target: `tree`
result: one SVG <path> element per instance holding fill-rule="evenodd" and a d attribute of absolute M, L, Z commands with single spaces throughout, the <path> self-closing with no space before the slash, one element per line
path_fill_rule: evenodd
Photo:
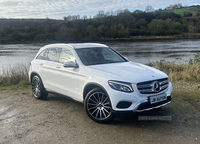
<path fill-rule="evenodd" d="M 2 26 L 0 29 L 0 36 L 6 36 L 13 33 L 13 29 L 12 31 L 11 27 L 6 26 Z"/>
<path fill-rule="evenodd" d="M 98 11 L 98 12 L 95 16 L 95 18 L 102 18 L 106 16 L 104 12 L 105 11 Z"/>
<path fill-rule="evenodd" d="M 65 16 L 63 17 L 64 21 L 71 21 L 72 20 L 72 16 L 70 15 L 66 16 L 68 17 Z"/>
<path fill-rule="evenodd" d="M 143 18 L 143 19 L 138 20 L 136 23 L 137 27 L 144 26 L 146 26 L 148 22 L 147 23 L 146 19 Z"/>
<path fill-rule="evenodd" d="M 171 5 L 167 7 L 166 6 L 166 10 L 172 10 L 180 8 L 182 8 L 182 4 L 180 3 L 172 5 Z"/>
<path fill-rule="evenodd" d="M 145 10 L 147 12 L 153 12 L 154 10 L 155 9 L 151 6 L 147 6 Z"/>
<path fill-rule="evenodd" d="M 193 25 L 190 25 L 188 28 L 188 32 L 191 33 L 196 33 L 197 31 L 197 27 Z"/>
<path fill-rule="evenodd" d="M 191 12 L 187 12 L 185 10 L 183 16 L 186 17 L 191 17 L 193 14 Z"/>
<path fill-rule="evenodd" d="M 83 18 L 84 20 L 88 19 L 87 15 L 84 15 Z"/>
<path fill-rule="evenodd" d="M 36 29 L 34 27 L 26 26 L 24 29 L 26 33 L 31 33 L 36 31 Z"/>
<path fill-rule="evenodd" d="M 86 37 L 90 39 L 96 39 L 97 35 L 96 37 L 96 28 L 93 27 L 95 26 L 89 25 L 88 24 L 87 31 L 87 36 Z"/>
<path fill-rule="evenodd" d="M 148 28 L 149 26 L 149 30 L 150 30 L 152 35 L 165 35 L 166 28 L 165 27 L 165 20 L 159 20 L 155 19 L 150 22 L 152 23 L 149 23 Z"/>
<path fill-rule="evenodd" d="M 65 16 L 63 17 L 64 21 L 67 21 L 67 17 Z"/>
<path fill-rule="evenodd" d="M 140 10 L 136 10 L 132 13 L 142 13 L 144 12 Z"/>

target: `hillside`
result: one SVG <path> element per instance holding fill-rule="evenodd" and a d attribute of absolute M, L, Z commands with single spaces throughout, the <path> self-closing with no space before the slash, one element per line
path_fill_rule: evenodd
<path fill-rule="evenodd" d="M 94 18 L 86 19 L 81 19 L 77 16 L 68 16 L 61 20 L 55 20 L 47 18 L 45 19 L 0 19 L 0 42 L 5 43 L 27 41 L 47 41 L 51 40 L 60 41 L 81 41 L 104 40 L 126 40 L 143 39 L 166 38 L 200 38 L 200 6 L 193 6 L 187 7 L 177 8 L 173 10 L 166 9 L 164 10 L 159 10 L 151 12 L 145 12 L 138 10 L 131 12 L 127 9 L 118 11 L 116 14 L 108 14 L 100 10 Z"/>
<path fill-rule="evenodd" d="M 192 14 L 192 16 L 200 15 L 200 6 L 190 6 L 192 7 L 187 7 L 173 10 L 169 10 L 168 12 L 172 12 L 176 14 L 181 14 L 179 15 L 184 16 L 189 13 L 190 14 Z"/>

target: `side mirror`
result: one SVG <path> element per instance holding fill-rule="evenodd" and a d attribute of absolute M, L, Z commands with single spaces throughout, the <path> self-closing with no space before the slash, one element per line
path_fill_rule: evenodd
<path fill-rule="evenodd" d="M 73 61 L 69 61 L 65 63 L 64 63 L 63 67 L 68 68 L 78 68 L 79 67 L 78 64 Z"/>

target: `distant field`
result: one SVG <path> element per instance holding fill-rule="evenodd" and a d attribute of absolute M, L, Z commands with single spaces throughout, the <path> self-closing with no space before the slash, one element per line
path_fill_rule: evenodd
<path fill-rule="evenodd" d="M 189 8 L 184 8 L 172 10 L 168 10 L 168 12 L 173 12 L 177 14 L 181 14 L 179 15 L 184 16 L 184 12 L 189 13 L 189 12 L 193 14 L 193 16 L 197 14 L 198 10 L 200 10 L 200 9 L 199 9 L 196 7 L 187 7 Z"/>

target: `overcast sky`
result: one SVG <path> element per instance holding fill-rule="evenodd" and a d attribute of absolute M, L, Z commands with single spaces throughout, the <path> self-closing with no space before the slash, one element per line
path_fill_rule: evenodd
<path fill-rule="evenodd" d="M 73 15 L 82 15 L 80 16 L 86 15 L 89 17 L 90 15 L 93 16 L 99 11 L 103 10 L 104 11 L 119 10 L 129 9 L 131 12 L 137 9 L 145 11 L 146 6 L 151 6 L 155 9 L 164 8 L 172 4 L 180 3 L 185 6 L 198 5 L 200 5 L 200 0 L 165 0 L 167 1 L 159 0 L 0 0 L 0 18 L 44 18 L 48 17 L 52 19 L 63 19 L 64 16 Z"/>

